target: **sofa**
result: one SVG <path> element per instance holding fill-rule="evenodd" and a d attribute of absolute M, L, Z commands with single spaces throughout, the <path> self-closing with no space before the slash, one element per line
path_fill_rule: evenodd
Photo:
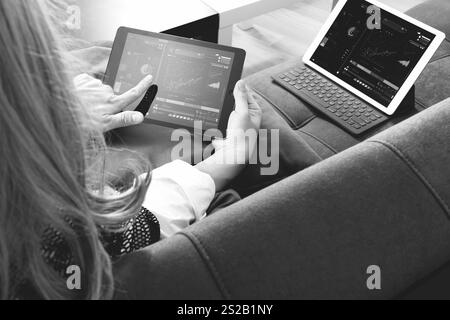
<path fill-rule="evenodd" d="M 450 98 L 450 84 L 450 42 L 448 37 L 416 84 L 416 101 L 408 109 L 393 117 L 391 121 L 362 137 L 351 136 L 274 83 L 270 77 L 300 62 L 291 61 L 251 76 L 246 81 L 256 93 L 263 110 L 263 129 L 280 129 L 280 173 L 270 177 L 260 176 L 259 166 L 249 166 L 233 186 L 243 196 L 243 200 L 215 214 L 172 237 L 117 261 L 114 266 L 117 299 L 264 299 L 391 299 L 414 298 L 450 298 Z M 411 10 L 409 14 L 445 32 L 450 35 L 450 3 L 446 0 L 431 0 Z M 382 276 L 381 290 L 368 290 L 368 266 L 380 266 Z"/>

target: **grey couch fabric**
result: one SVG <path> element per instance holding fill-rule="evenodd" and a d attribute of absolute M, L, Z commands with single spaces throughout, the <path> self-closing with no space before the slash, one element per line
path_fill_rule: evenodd
<path fill-rule="evenodd" d="M 115 266 L 118 283 L 118 298 L 188 299 L 219 298 L 237 299 L 364 298 L 392 298 L 450 260 L 450 168 L 448 164 L 450 152 L 450 99 L 389 130 L 258 193 L 220 212 L 171 239 L 127 257 Z M 366 267 L 377 264 L 383 269 L 382 291 L 369 291 L 366 286 Z"/>
<path fill-rule="evenodd" d="M 259 177 L 257 167 L 250 167 L 236 185 L 241 191 L 251 193 L 290 175 L 294 175 L 255 194 L 234 205 L 219 212 L 175 237 L 124 258 L 114 266 L 117 285 L 116 297 L 120 299 L 260 299 L 346 298 L 369 299 L 395 298 L 450 261 L 450 100 L 434 105 L 450 95 L 447 85 L 450 47 L 447 41 L 417 83 L 417 102 L 410 112 L 399 117 L 365 137 L 354 138 L 314 112 L 299 100 L 271 82 L 270 76 L 296 63 L 290 62 L 262 72 L 247 80 L 258 94 L 264 113 L 264 128 L 280 128 L 281 144 L 281 171 L 276 177 Z M 433 0 L 413 10 L 409 13 L 445 31 L 449 31 L 450 12 L 447 0 Z M 368 291 L 366 268 L 371 265 L 379 265 L 382 271 L 382 291 Z M 420 286 L 430 289 L 430 281 Z M 408 292 L 407 297 L 417 297 L 415 293 Z M 450 274 L 445 268 L 440 274 Z"/>
<path fill-rule="evenodd" d="M 433 59 L 417 82 L 416 85 L 418 89 L 416 98 L 419 105 L 425 108 L 429 107 L 445 99 L 450 96 L 450 86 L 448 82 L 450 78 L 450 1 L 446 0 L 432 0 L 418 6 L 409 11 L 408 14 L 442 31 L 447 35 L 446 39 L 433 58 Z"/>

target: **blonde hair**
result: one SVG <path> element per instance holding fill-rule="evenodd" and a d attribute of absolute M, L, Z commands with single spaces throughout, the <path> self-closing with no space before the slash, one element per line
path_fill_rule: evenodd
<path fill-rule="evenodd" d="M 50 22 L 44 0 L 1 0 L 0 8 L 0 106 L 0 298 L 7 299 L 13 295 L 17 283 L 13 280 L 18 274 L 23 276 L 43 299 L 107 299 L 113 296 L 113 279 L 111 261 L 100 241 L 98 227 L 113 231 L 120 230 L 124 223 L 138 213 L 150 181 L 150 175 L 140 180 L 139 175 L 149 171 L 149 165 L 140 159 L 128 162 L 125 170 L 129 179 L 126 189 L 123 184 L 118 196 L 106 196 L 102 189 L 108 182 L 118 176 L 105 173 L 108 151 L 102 134 L 93 129 L 82 105 L 75 96 L 70 74 L 63 58 L 64 52 Z M 42 237 L 45 230 L 50 227 L 61 233 L 71 251 L 74 263 L 82 269 L 82 291 L 69 291 L 64 278 L 45 261 L 42 252 Z"/>

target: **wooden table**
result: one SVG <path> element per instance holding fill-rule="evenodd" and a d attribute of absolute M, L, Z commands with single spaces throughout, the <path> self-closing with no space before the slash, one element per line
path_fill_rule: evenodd
<path fill-rule="evenodd" d="M 110 41 L 114 39 L 117 29 L 121 26 L 123 26 L 157 32 L 161 32 L 169 30 L 180 29 L 178 35 L 187 37 L 208 38 L 203 40 L 217 41 L 217 26 L 213 25 L 216 19 L 218 24 L 218 16 L 216 12 L 200 0 L 81 0 L 67 0 L 79 7 L 81 22 L 79 30 L 75 30 L 80 38 L 91 42 L 102 41 Z M 206 34 L 215 36 L 212 38 L 204 35 Z M 212 23 L 207 22 L 208 19 L 213 19 Z M 194 22 L 200 22 L 197 26 Z M 200 34 L 196 34 L 197 30 Z"/>
<path fill-rule="evenodd" d="M 302 0 L 201 0 L 219 14 L 220 18 L 219 37 L 219 43 L 227 45 L 231 45 L 232 43 L 233 25 L 274 10 L 288 6 L 300 1 Z"/>
<path fill-rule="evenodd" d="M 172 32 L 183 36 L 201 38 L 205 38 L 210 41 L 214 40 L 226 45 L 232 45 L 233 25 L 274 10 L 290 5 L 303 0 L 107 0 L 67 0 L 80 8 L 81 20 L 81 27 L 78 34 L 80 38 L 89 41 L 112 41 L 119 26 L 124 26 L 156 32 L 161 32 L 178 28 L 182 26 L 187 27 L 181 32 Z M 213 23 L 197 25 L 194 23 L 217 16 L 219 26 L 217 31 Z M 195 30 L 189 33 L 189 28 L 193 29 L 197 27 L 199 31 Z M 196 36 L 196 33 L 204 33 L 205 35 Z M 218 36 L 212 36 L 218 32 Z"/>

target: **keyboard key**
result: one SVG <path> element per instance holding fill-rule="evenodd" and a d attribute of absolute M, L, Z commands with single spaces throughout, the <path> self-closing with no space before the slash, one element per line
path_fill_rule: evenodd
<path fill-rule="evenodd" d="M 293 80 L 297 80 L 297 77 L 289 73 L 287 76 L 289 79 Z"/>
<path fill-rule="evenodd" d="M 359 118 L 367 124 L 369 124 L 373 121 L 363 116 L 362 116 Z"/>
<path fill-rule="evenodd" d="M 357 117 L 353 117 L 352 120 L 356 123 L 361 126 L 365 126 L 366 124 L 365 122 Z"/>

